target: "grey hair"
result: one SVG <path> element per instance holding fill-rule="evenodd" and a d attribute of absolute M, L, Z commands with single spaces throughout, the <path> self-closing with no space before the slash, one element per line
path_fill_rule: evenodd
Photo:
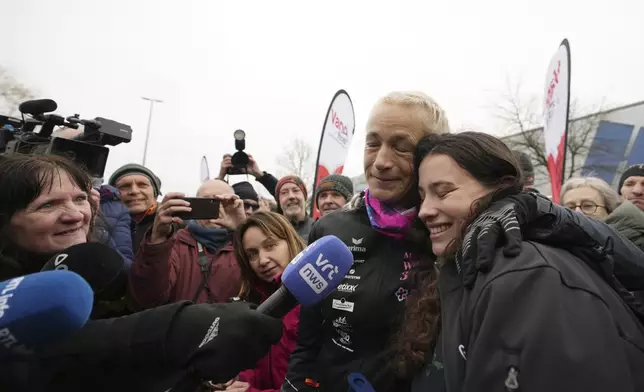
<path fill-rule="evenodd" d="M 608 183 L 601 179 L 596 177 L 576 177 L 568 180 L 564 183 L 561 189 L 560 200 L 564 197 L 565 193 L 573 189 L 582 188 L 590 188 L 598 192 L 603 199 L 608 214 L 612 213 L 619 205 L 621 203 L 620 198 L 616 191 L 612 189 Z"/>
<path fill-rule="evenodd" d="M 414 107 L 419 109 L 423 114 L 421 120 L 425 128 L 425 133 L 449 133 L 449 124 L 445 112 L 436 101 L 424 93 L 419 91 L 394 91 L 379 99 L 374 108 L 382 104 L 397 105 L 407 107 Z"/>

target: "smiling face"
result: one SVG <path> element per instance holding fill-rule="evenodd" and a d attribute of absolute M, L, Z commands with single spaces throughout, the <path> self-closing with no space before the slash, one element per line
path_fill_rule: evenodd
<path fill-rule="evenodd" d="M 242 241 L 244 251 L 249 261 L 250 266 L 257 276 L 262 280 L 266 282 L 271 282 L 282 273 L 290 261 L 288 244 L 286 240 L 278 239 L 272 237 L 268 237 L 259 227 L 254 226 L 247 229 L 243 236 Z"/>
<path fill-rule="evenodd" d="M 119 189 L 122 202 L 127 206 L 132 215 L 137 215 L 145 213 L 149 209 L 156 204 L 156 199 L 154 195 L 154 189 L 149 178 L 143 175 L 137 174 L 132 174 L 120 178 L 115 184 L 116 188 Z"/>
<path fill-rule="evenodd" d="M 425 132 L 420 113 L 418 108 L 383 103 L 376 106 L 373 110 L 367 125 L 367 132 L 364 156 L 364 170 L 370 193 L 379 201 L 398 203 L 409 194 L 414 183 L 413 166 L 413 154 L 416 145 Z"/>
<path fill-rule="evenodd" d="M 429 154 L 423 160 L 419 168 L 419 191 L 421 202 L 419 217 L 423 222 L 430 232 L 433 253 L 438 256 L 442 256 L 449 250 L 451 243 L 459 238 L 464 224 L 471 216 L 473 203 L 480 198 L 488 194 L 491 190 L 480 183 L 461 167 L 449 156 L 442 154 Z"/>
<path fill-rule="evenodd" d="M 292 221 L 303 221 L 306 215 L 305 209 L 306 203 L 304 195 L 299 186 L 291 182 L 289 182 L 281 186 L 278 196 L 283 213 L 283 215 Z"/>
<path fill-rule="evenodd" d="M 86 242 L 92 217 L 92 212 L 88 198 L 88 194 L 80 189 L 65 172 L 58 171 L 54 176 L 51 188 L 45 187 L 39 196 L 24 209 L 13 214 L 7 232 L 12 242 L 22 249 L 41 254 L 50 254 L 59 252 L 71 246 Z"/>

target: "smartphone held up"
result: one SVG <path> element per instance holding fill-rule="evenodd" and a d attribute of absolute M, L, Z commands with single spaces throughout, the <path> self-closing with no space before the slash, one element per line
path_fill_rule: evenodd
<path fill-rule="evenodd" d="M 175 213 L 175 216 L 185 221 L 190 220 L 198 220 L 215 219 L 219 218 L 220 208 L 220 200 L 213 198 L 203 198 L 183 197 L 181 199 L 191 204 L 190 205 L 191 211 Z"/>

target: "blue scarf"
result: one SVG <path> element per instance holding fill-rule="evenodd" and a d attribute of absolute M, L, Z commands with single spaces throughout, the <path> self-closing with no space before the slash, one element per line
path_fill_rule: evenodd
<path fill-rule="evenodd" d="M 202 226 L 192 219 L 187 225 L 187 229 L 196 240 L 204 246 L 211 252 L 215 252 L 224 246 L 230 240 L 230 232 L 226 229 L 221 229 L 207 228 Z"/>

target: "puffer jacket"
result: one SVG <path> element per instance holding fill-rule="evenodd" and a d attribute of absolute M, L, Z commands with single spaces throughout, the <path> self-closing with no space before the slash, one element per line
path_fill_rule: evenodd
<path fill-rule="evenodd" d="M 298 326 L 299 322 L 300 306 L 298 305 L 282 318 L 284 329 L 279 342 L 273 345 L 267 355 L 259 361 L 254 369 L 249 369 L 244 371 L 239 374 L 238 379 L 251 384 L 247 392 L 276 392 L 280 391 L 287 372 L 289 358 L 296 345 Z M 282 281 L 278 279 L 270 288 L 265 285 L 257 286 L 256 290 L 262 302 L 279 287 Z"/>
<path fill-rule="evenodd" d="M 132 232 L 133 232 L 132 219 L 126 206 L 121 202 L 119 190 L 109 185 L 103 185 L 100 189 L 100 211 L 97 218 L 94 230 L 95 240 L 109 246 L 116 251 L 123 257 L 127 270 L 129 270 L 133 259 Z"/>
<path fill-rule="evenodd" d="M 644 211 L 640 210 L 637 206 L 625 200 L 618 208 L 613 211 L 605 221 L 627 239 L 644 251 Z"/>

